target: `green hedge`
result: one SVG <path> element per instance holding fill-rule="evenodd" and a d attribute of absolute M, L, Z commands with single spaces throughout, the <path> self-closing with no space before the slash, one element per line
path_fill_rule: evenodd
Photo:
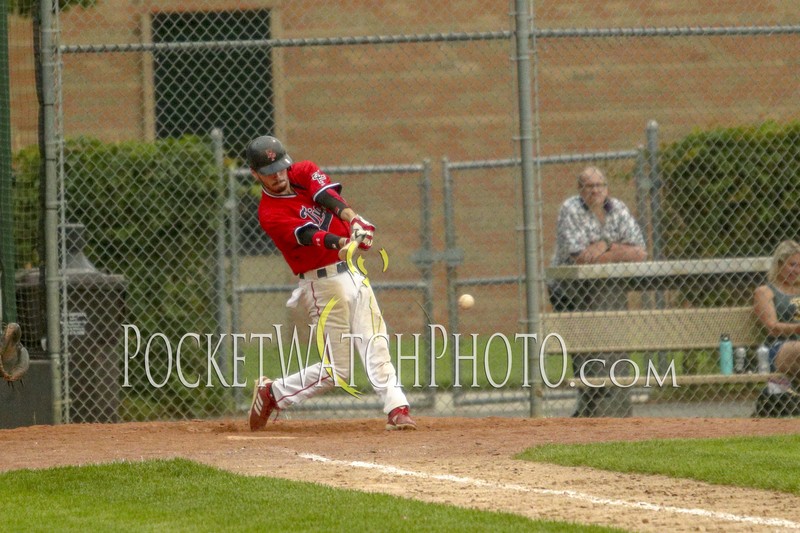
<path fill-rule="evenodd" d="M 140 142 L 104 143 L 95 139 L 79 138 L 67 141 L 64 152 L 65 220 L 86 225 L 86 256 L 100 271 L 123 275 L 127 281 L 127 307 L 129 322 L 141 329 L 144 343 L 155 332 L 164 333 L 174 344 L 185 333 L 214 333 L 216 329 L 214 282 L 216 267 L 216 229 L 220 204 L 220 182 L 209 141 L 192 136 L 179 139 L 166 139 L 150 143 Z M 146 409 L 151 417 L 196 416 L 220 404 L 221 389 L 188 389 L 179 384 L 173 367 L 171 381 L 162 389 L 156 391 L 148 382 L 143 367 L 131 372 L 132 389 L 124 389 L 137 405 L 131 416 L 139 417 Z M 38 147 L 29 147 L 15 156 L 16 196 L 27 204 L 17 219 L 18 266 L 38 263 L 37 244 L 32 238 L 38 228 L 40 211 L 27 207 L 38 205 L 39 163 Z M 205 350 L 197 350 L 181 362 L 187 377 L 207 374 Z M 150 367 L 158 382 L 166 375 L 165 354 L 156 354 Z M 151 408 L 145 409 L 141 402 L 152 402 Z"/>
<path fill-rule="evenodd" d="M 667 259 L 771 255 L 779 242 L 785 239 L 797 239 L 800 226 L 800 123 L 785 124 L 767 123 L 760 126 L 730 128 L 694 133 L 666 148 L 661 154 L 663 188 L 662 192 L 664 252 Z"/>

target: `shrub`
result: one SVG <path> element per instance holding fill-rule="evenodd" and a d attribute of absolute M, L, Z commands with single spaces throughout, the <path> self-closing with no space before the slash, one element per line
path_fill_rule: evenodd
<path fill-rule="evenodd" d="M 663 187 L 662 191 L 664 251 L 667 259 L 771 255 L 780 240 L 797 238 L 800 225 L 800 147 L 800 123 L 785 125 L 767 123 L 760 126 L 730 128 L 694 133 L 666 148 L 661 154 Z"/>
<path fill-rule="evenodd" d="M 217 229 L 222 190 L 210 143 L 192 135 L 182 138 L 143 142 L 104 143 L 96 139 L 78 138 L 66 142 L 63 154 L 65 222 L 85 224 L 86 256 L 101 271 L 124 276 L 127 281 L 127 313 L 129 321 L 141 330 L 144 342 L 155 332 L 162 333 L 175 342 L 187 332 L 214 334 L 216 301 L 214 290 Z M 185 389 L 174 374 L 163 390 L 152 389 L 142 368 L 130 374 L 133 388 L 124 390 L 144 402 L 149 398 L 170 404 L 172 416 L 195 416 L 198 406 L 219 405 L 220 389 Z M 21 151 L 15 158 L 16 194 L 32 204 L 39 182 L 39 155 L 35 146 Z M 36 247 L 30 232 L 39 227 L 39 209 L 26 209 L 17 220 L 18 265 L 37 262 Z M 200 376 L 203 384 L 207 366 L 205 351 L 189 344 L 192 351 L 182 353 L 182 367 L 187 376 Z M 157 381 L 167 374 L 166 358 L 155 354 L 150 367 Z"/>

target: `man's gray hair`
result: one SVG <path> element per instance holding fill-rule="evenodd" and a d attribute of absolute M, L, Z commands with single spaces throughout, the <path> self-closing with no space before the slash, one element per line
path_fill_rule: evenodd
<path fill-rule="evenodd" d="M 589 177 L 594 174 L 599 174 L 602 178 L 605 183 L 606 178 L 603 172 L 598 167 L 594 166 L 588 166 L 579 173 L 577 177 L 577 183 L 579 187 L 583 185 L 584 179 Z"/>

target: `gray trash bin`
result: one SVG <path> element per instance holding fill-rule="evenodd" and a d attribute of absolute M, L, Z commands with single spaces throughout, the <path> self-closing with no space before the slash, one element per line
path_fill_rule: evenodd
<path fill-rule="evenodd" d="M 117 422 L 118 416 L 121 384 L 120 359 L 117 349 L 125 316 L 125 282 L 122 276 L 98 273 L 70 274 L 67 281 L 68 291 L 67 318 L 64 325 L 70 342 L 67 363 L 69 379 L 70 403 L 69 413 L 71 422 Z"/>

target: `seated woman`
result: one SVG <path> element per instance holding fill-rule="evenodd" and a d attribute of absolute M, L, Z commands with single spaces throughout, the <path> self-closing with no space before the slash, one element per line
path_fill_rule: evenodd
<path fill-rule="evenodd" d="M 767 332 L 766 344 L 769 350 L 770 371 L 782 373 L 796 384 L 800 374 L 800 244 L 787 239 L 778 246 L 773 256 L 772 263 L 767 275 L 767 283 L 755 289 L 754 304 L 755 313 Z"/>

